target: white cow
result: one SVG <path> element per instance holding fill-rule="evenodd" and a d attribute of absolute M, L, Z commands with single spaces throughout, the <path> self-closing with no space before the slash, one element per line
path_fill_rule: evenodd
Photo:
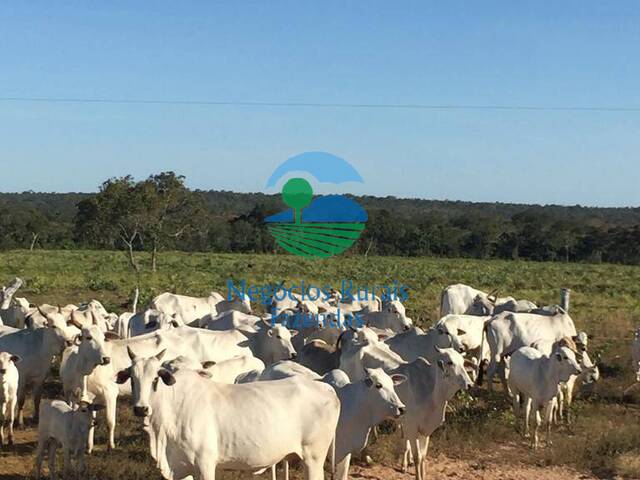
<path fill-rule="evenodd" d="M 4 309 L 0 309 L 0 325 L 4 324 L 6 326 L 13 327 L 19 329 L 25 328 L 25 318 L 35 311 L 35 307 L 30 304 L 26 298 L 18 297 L 14 297 L 8 308 Z"/>
<path fill-rule="evenodd" d="M 381 368 L 386 371 L 396 368 L 405 363 L 405 360 L 397 353 L 392 350 L 386 343 L 380 342 L 354 343 L 348 342 L 343 342 L 341 350 L 339 368 L 345 372 L 354 383 L 364 378 L 366 368 Z"/>
<path fill-rule="evenodd" d="M 486 323 L 485 330 L 486 339 L 490 352 L 490 358 L 487 370 L 488 386 L 491 391 L 493 387 L 493 378 L 499 366 L 503 365 L 503 359 L 518 349 L 541 341 L 554 343 L 565 337 L 574 338 L 577 334 L 573 319 L 566 313 L 560 313 L 556 315 L 541 315 L 535 314 L 505 312 L 495 316 Z M 478 384 L 482 384 L 482 370 L 479 371 Z M 501 372 L 501 381 L 506 387 L 506 379 Z"/>
<path fill-rule="evenodd" d="M 406 316 L 404 307 L 399 301 L 395 300 L 385 304 L 381 311 L 367 312 L 358 314 L 360 321 L 365 325 L 381 329 L 388 329 L 396 333 L 408 330 L 412 327 L 413 323 L 411 319 Z"/>
<path fill-rule="evenodd" d="M 181 318 L 183 323 L 189 324 L 209 315 L 216 315 L 225 311 L 232 310 L 238 310 L 248 314 L 252 312 L 249 298 L 245 296 L 244 298 L 235 298 L 230 301 L 220 294 L 212 291 L 209 297 L 194 297 L 169 293 L 164 293 L 159 295 L 152 300 L 149 309 L 158 311 L 170 317 L 176 314 Z"/>
<path fill-rule="evenodd" d="M 4 428 L 5 420 L 8 420 L 8 426 L 9 430 L 8 441 L 9 445 L 14 445 L 14 425 L 17 401 L 17 397 L 19 378 L 19 373 L 16 366 L 21 360 L 19 356 L 4 352 L 0 352 L 0 448 L 4 445 L 5 436 L 4 435 Z"/>
<path fill-rule="evenodd" d="M 443 348 L 452 348 L 461 353 L 465 351 L 464 347 L 457 336 L 457 331 L 450 330 L 446 324 L 433 327 L 423 334 L 421 330 L 415 328 L 389 338 L 384 342 L 389 348 L 407 362 L 413 361 L 419 357 L 423 357 L 430 361 L 435 359 L 437 355 L 436 347 Z"/>
<path fill-rule="evenodd" d="M 403 433 L 407 443 L 403 460 L 403 472 L 407 470 L 409 448 L 412 453 L 416 466 L 415 479 L 420 480 L 426 478 L 426 458 L 430 437 L 436 429 L 444 423 L 447 404 L 459 390 L 465 390 L 471 387 L 472 383 L 464 367 L 464 359 L 459 353 L 452 349 L 438 350 L 438 355 L 433 364 L 420 357 L 389 372 L 391 374 L 398 374 L 403 375 L 409 380 L 398 386 L 396 390 L 401 400 L 406 405 L 406 412 L 400 421 Z"/>
<path fill-rule="evenodd" d="M 377 425 L 388 418 L 398 418 L 405 413 L 405 406 L 396 393 L 394 388 L 406 381 L 407 377 L 399 374 L 389 375 L 381 369 L 367 369 L 363 380 L 341 386 L 334 385 L 341 405 L 339 420 L 335 436 L 335 457 L 332 462 L 336 467 L 335 478 L 339 480 L 347 480 L 352 455 L 360 453 L 367 444 L 370 432 Z M 333 384 L 332 377 L 329 381 Z"/>
<path fill-rule="evenodd" d="M 323 464 L 333 440 L 339 416 L 340 402 L 331 386 L 299 376 L 284 380 L 234 385 L 219 384 L 204 378 L 196 372 L 185 370 L 172 373 L 161 367 L 162 355 L 149 358 L 134 358 L 131 366 L 118 375 L 118 382 L 131 378 L 134 388 L 134 414 L 144 417 L 150 439 L 151 454 L 165 479 L 183 478 L 190 475 L 201 480 L 215 480 L 217 470 L 263 471 L 292 454 L 301 458 L 306 480 L 324 480 Z"/>
<path fill-rule="evenodd" d="M 54 355 L 60 354 L 65 346 L 74 342 L 79 330 L 73 326 L 69 326 L 60 314 L 52 313 L 45 316 L 47 323 L 46 327 L 33 330 L 27 329 L 17 331 L 0 337 L 0 350 L 19 356 L 22 360 L 18 365 L 19 376 L 18 395 L 18 419 L 20 426 L 24 425 L 23 410 L 27 387 L 33 387 L 34 409 L 34 420 L 38 420 L 38 409 L 44 380 L 49 372 Z"/>
<path fill-rule="evenodd" d="M 571 375 L 577 375 L 581 373 L 581 369 L 576 361 L 574 352 L 566 347 L 561 347 L 549 356 L 545 356 L 538 350 L 532 347 L 521 347 L 511 355 L 508 382 L 508 387 L 512 396 L 514 413 L 516 417 L 520 416 L 520 406 L 522 401 L 525 407 L 524 420 L 524 432 L 528 437 L 530 415 L 533 410 L 535 417 L 535 428 L 532 446 L 534 450 L 538 448 L 539 439 L 538 432 L 541 422 L 540 409 L 545 408 L 545 421 L 547 425 L 547 439 L 549 443 L 554 402 L 559 390 L 559 384 L 568 380 Z"/>
<path fill-rule="evenodd" d="M 244 375 L 250 372 L 258 374 L 262 372 L 265 368 L 265 364 L 258 358 L 251 356 L 239 356 L 218 362 L 199 362 L 184 356 L 179 356 L 174 359 L 164 362 L 163 367 L 173 373 L 181 369 L 188 369 L 200 372 L 203 375 L 215 382 L 219 383 L 234 384 L 238 376 Z"/>
<path fill-rule="evenodd" d="M 491 315 L 494 307 L 511 299 L 511 297 L 503 298 L 497 298 L 497 289 L 489 293 L 484 292 L 463 284 L 456 284 L 448 286 L 444 289 L 441 295 L 441 302 L 440 317 L 450 314 L 487 315 Z"/>
<path fill-rule="evenodd" d="M 56 474 L 56 450 L 60 445 L 63 450 L 64 466 L 63 475 L 65 479 L 69 477 L 72 469 L 72 456 L 77 462 L 76 470 L 78 479 L 86 475 L 85 454 L 87 447 L 89 432 L 93 422 L 93 412 L 100 410 L 103 406 L 90 404 L 85 401 L 80 401 L 79 405 L 75 408 L 60 400 L 46 400 L 40 407 L 40 421 L 38 427 L 38 444 L 36 452 L 36 468 L 35 479 L 39 480 L 42 469 L 42 463 L 47 449 L 48 449 L 49 467 L 51 479 L 55 480 Z"/>
<path fill-rule="evenodd" d="M 578 375 L 572 375 L 566 382 L 561 383 L 559 392 L 557 398 L 557 408 L 554 413 L 557 417 L 555 423 L 564 418 L 564 412 L 566 409 L 566 415 L 567 423 L 571 423 L 570 409 L 574 394 L 576 383 L 579 387 L 583 385 L 590 385 L 598 381 L 600 377 L 599 368 L 590 358 L 586 351 L 579 354 L 579 365 L 583 372 Z"/>

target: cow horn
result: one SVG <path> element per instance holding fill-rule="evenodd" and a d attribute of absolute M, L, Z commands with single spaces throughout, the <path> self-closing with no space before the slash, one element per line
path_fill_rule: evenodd
<path fill-rule="evenodd" d="M 37 308 L 37 309 L 41 316 L 42 315 L 45 319 L 50 320 L 49 314 L 43 311 L 39 305 Z"/>
<path fill-rule="evenodd" d="M 130 360 L 135 361 L 137 357 L 133 351 L 130 346 L 127 346 L 127 352 L 130 359 Z"/>
<path fill-rule="evenodd" d="M 83 326 L 82 322 L 79 321 L 77 317 L 77 311 L 75 310 L 71 312 L 71 316 L 70 323 L 76 327 L 82 330 Z"/>

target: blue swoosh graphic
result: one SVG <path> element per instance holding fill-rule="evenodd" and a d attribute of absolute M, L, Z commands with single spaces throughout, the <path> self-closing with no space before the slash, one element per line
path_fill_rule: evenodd
<path fill-rule="evenodd" d="M 288 173 L 295 171 L 300 171 L 307 172 L 314 176 L 319 183 L 331 183 L 336 184 L 348 182 L 356 182 L 363 183 L 363 179 L 357 171 L 346 160 L 326 152 L 306 152 L 290 158 L 277 167 L 266 183 L 267 188 L 274 187 L 279 180 Z"/>

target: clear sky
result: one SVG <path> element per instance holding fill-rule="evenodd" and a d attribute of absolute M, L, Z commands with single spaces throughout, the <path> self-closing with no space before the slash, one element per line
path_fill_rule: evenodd
<path fill-rule="evenodd" d="M 640 108 L 640 1 L 395 1 L 268 1 L 254 2 L 126 1 L 12 1 L 0 5 L 0 97 L 28 97 L 328 103 L 569 106 L 574 107 L 612 106 Z M 355 193 L 459 200 L 628 206 L 640 206 L 640 111 L 454 110 L 17 102 L 0 101 L 0 191 L 95 191 L 105 178 L 130 174 L 138 178 L 169 169 L 186 176 L 189 187 L 263 192 L 270 173 L 285 159 L 304 151 L 327 151 L 347 159 L 360 171 L 365 183 L 348 187 Z"/>

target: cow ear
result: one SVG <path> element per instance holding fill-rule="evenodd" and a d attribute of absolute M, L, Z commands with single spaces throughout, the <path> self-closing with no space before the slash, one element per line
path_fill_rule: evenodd
<path fill-rule="evenodd" d="M 11 355 L 11 357 L 10 357 L 14 364 L 17 364 L 21 362 L 22 360 L 22 358 L 18 355 Z"/>
<path fill-rule="evenodd" d="M 462 336 L 466 334 L 466 331 L 459 328 L 457 330 L 457 336 Z"/>
<path fill-rule="evenodd" d="M 215 365 L 217 363 L 214 361 L 204 361 L 206 362 L 202 362 L 202 367 L 205 369 L 207 369 Z"/>
<path fill-rule="evenodd" d="M 129 380 L 130 376 L 130 369 L 126 369 L 118 372 L 116 378 L 116 383 L 119 384 L 123 384 L 127 382 Z"/>
<path fill-rule="evenodd" d="M 438 360 L 437 363 L 438 367 L 444 372 L 445 372 L 445 366 L 443 361 L 442 360 Z"/>
<path fill-rule="evenodd" d="M 395 374 L 391 376 L 391 378 L 393 381 L 395 386 L 401 385 L 403 383 L 407 380 L 407 377 L 405 375 L 399 374 Z"/>
<path fill-rule="evenodd" d="M 107 341 L 120 340 L 121 338 L 119 335 L 113 332 L 106 332 L 104 333 L 105 341 Z"/>
<path fill-rule="evenodd" d="M 176 382 L 176 380 L 173 374 L 169 371 L 165 369 L 161 369 L 158 371 L 158 375 L 162 380 L 165 385 L 170 386 L 174 385 Z"/>
<path fill-rule="evenodd" d="M 80 345 L 82 340 L 82 334 L 80 334 L 76 336 L 73 343 L 76 345 Z"/>
<path fill-rule="evenodd" d="M 555 353 L 555 357 L 560 363 L 562 360 L 562 355 L 559 353 Z"/>
<path fill-rule="evenodd" d="M 292 338 L 296 336 L 299 332 L 296 330 L 290 330 L 291 336 Z"/>
<path fill-rule="evenodd" d="M 212 378 L 213 374 L 210 372 L 206 370 L 198 370 L 197 372 L 201 377 L 209 379 Z"/>
<path fill-rule="evenodd" d="M 366 386 L 370 388 L 373 386 L 373 380 L 369 377 L 367 376 L 364 380 Z"/>
<path fill-rule="evenodd" d="M 273 329 L 272 328 L 269 328 L 268 332 L 267 330 L 267 334 L 269 337 L 273 337 L 274 333 Z"/>
<path fill-rule="evenodd" d="M 159 353 L 155 355 L 155 357 L 158 361 L 162 361 L 162 360 L 166 353 L 167 349 L 165 349 L 159 352 Z"/>

